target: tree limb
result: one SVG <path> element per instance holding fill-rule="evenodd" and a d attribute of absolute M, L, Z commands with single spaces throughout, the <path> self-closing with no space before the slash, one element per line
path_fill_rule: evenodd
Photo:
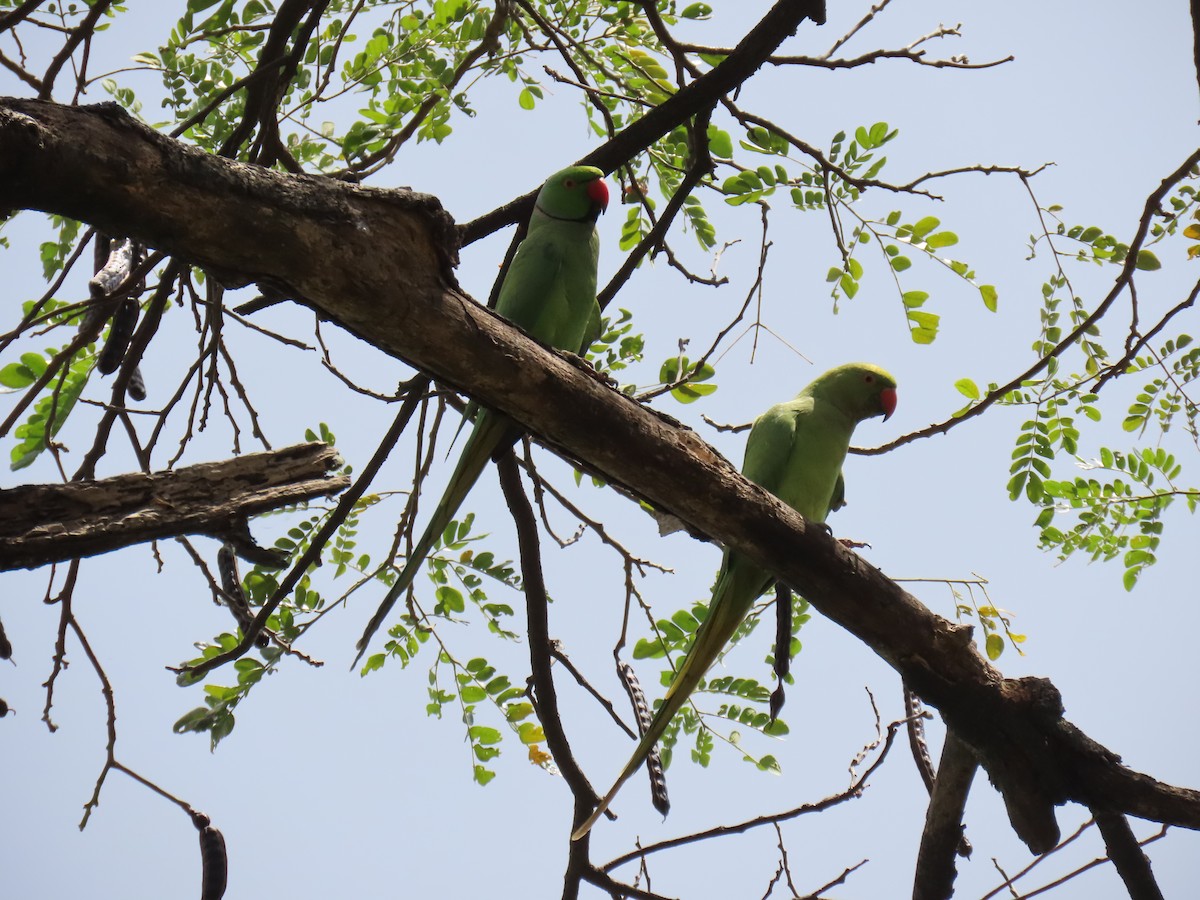
<path fill-rule="evenodd" d="M 1094 812 L 1096 823 L 1104 840 L 1109 857 L 1126 886 L 1131 900 L 1163 900 L 1163 894 L 1153 875 L 1149 860 L 1141 848 L 1126 818 L 1122 815 L 1097 808 Z"/>
<path fill-rule="evenodd" d="M 0 570 L 27 568 L 103 553 L 141 542 L 187 534 L 203 534 L 234 539 L 240 553 L 255 555 L 247 546 L 246 518 L 254 514 L 341 491 L 350 479 L 329 474 L 342 463 L 335 449 L 318 441 L 223 461 L 158 472 L 127 474 L 101 480 L 20 486 L 0 491 Z"/>
<path fill-rule="evenodd" d="M 953 895 L 956 872 L 954 860 L 963 836 L 962 819 L 968 795 L 978 764 L 969 747 L 948 729 L 934 783 L 917 860 L 913 894 L 914 900 L 947 900 Z"/>

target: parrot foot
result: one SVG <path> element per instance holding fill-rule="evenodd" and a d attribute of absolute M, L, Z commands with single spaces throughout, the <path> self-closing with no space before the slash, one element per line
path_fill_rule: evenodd
<path fill-rule="evenodd" d="M 854 550 L 863 549 L 871 549 L 872 547 L 871 543 L 845 538 L 838 538 L 838 542 L 848 549 Z"/>
<path fill-rule="evenodd" d="M 602 383 L 613 388 L 619 388 L 619 382 L 608 373 L 597 369 L 585 356 L 568 351 L 559 351 L 572 365 L 590 375 Z"/>

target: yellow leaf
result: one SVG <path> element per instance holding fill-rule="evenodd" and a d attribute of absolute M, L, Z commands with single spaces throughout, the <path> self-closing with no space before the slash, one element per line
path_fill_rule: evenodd
<path fill-rule="evenodd" d="M 1196 240 L 1200 240 L 1200 224 L 1193 224 L 1186 227 L 1183 233 L 1185 237 Z"/>
<path fill-rule="evenodd" d="M 530 762 L 543 768 L 545 768 L 552 763 L 553 759 L 551 755 L 541 750 L 537 744 L 531 744 L 528 748 L 528 755 Z"/>

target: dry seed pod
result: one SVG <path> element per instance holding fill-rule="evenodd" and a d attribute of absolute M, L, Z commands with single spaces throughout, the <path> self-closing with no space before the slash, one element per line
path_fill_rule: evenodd
<path fill-rule="evenodd" d="M 131 374 L 130 378 L 127 385 L 127 392 L 130 397 L 139 402 L 145 400 L 147 395 L 144 380 L 141 373 L 140 367 L 135 367 Z"/>
<path fill-rule="evenodd" d="M 110 374 L 119 368 L 131 341 L 139 317 L 140 307 L 135 299 L 127 298 L 118 307 L 111 320 L 108 338 L 98 356 L 97 369 L 104 374 Z"/>
<path fill-rule="evenodd" d="M 192 813 L 192 820 L 199 833 L 202 864 L 202 889 L 201 900 L 220 900 L 224 896 L 227 884 L 228 862 L 224 838 L 220 831 L 211 825 L 208 817 L 201 813 Z"/>
<path fill-rule="evenodd" d="M 617 665 L 619 675 L 631 700 L 637 718 L 639 734 L 644 735 L 650 724 L 652 716 L 639 682 L 631 666 L 621 660 Z M 661 758 L 656 745 L 646 756 L 646 766 L 651 788 L 652 805 L 665 817 L 669 813 L 670 803 Z"/>

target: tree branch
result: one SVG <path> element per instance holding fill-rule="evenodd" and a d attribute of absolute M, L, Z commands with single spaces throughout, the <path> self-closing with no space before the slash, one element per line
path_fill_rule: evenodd
<path fill-rule="evenodd" d="M 95 481 L 20 486 L 0 491 L 0 570 L 27 568 L 103 553 L 136 543 L 187 534 L 204 534 L 225 537 L 244 532 L 247 516 L 343 490 L 350 479 L 328 474 L 342 463 L 335 449 L 315 441 L 279 450 L 148 474 L 133 473 Z"/>
<path fill-rule="evenodd" d="M 963 837 L 962 819 L 968 795 L 978 764 L 969 747 L 948 730 L 934 783 L 917 861 L 913 895 L 914 900 L 948 900 L 953 894 L 956 874 L 954 859 Z"/>
<path fill-rule="evenodd" d="M 1122 815 L 1097 808 L 1094 812 L 1096 823 L 1104 840 L 1109 857 L 1126 886 L 1131 900 L 1163 900 L 1163 894 L 1154 878 L 1149 861 L 1139 844 L 1126 818 Z"/>

